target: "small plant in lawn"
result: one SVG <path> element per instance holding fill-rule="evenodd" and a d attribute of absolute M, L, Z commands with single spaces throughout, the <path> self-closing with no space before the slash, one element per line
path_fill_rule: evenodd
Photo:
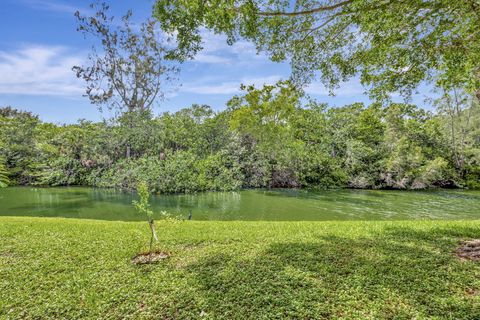
<path fill-rule="evenodd" d="M 150 193 L 148 189 L 148 186 L 146 182 L 140 182 L 137 186 L 137 192 L 140 198 L 139 202 L 135 200 L 132 203 L 140 214 L 144 214 L 147 218 L 151 233 L 149 252 L 152 252 L 154 242 L 158 242 L 158 235 L 157 237 L 153 216 L 153 212 L 150 208 L 149 197 L 150 199 Z"/>
<path fill-rule="evenodd" d="M 149 198 L 150 200 L 150 194 L 149 189 L 147 183 L 143 181 L 137 184 L 137 192 L 139 196 L 140 200 L 138 201 L 134 200 L 132 203 L 140 214 L 142 214 L 146 216 L 150 229 L 151 233 L 149 249 L 148 253 L 141 253 L 136 256 L 131 260 L 136 264 L 141 264 L 158 262 L 160 260 L 168 257 L 170 255 L 164 252 L 158 251 L 153 249 L 156 242 L 158 242 L 158 238 L 155 227 L 155 222 L 153 216 L 153 212 L 150 207 Z M 165 211 L 161 211 L 160 213 L 163 219 L 169 221 L 177 221 L 178 219 Z"/>

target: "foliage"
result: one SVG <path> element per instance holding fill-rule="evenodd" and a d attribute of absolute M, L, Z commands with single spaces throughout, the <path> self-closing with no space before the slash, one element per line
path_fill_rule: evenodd
<path fill-rule="evenodd" d="M 442 118 L 439 125 L 444 130 L 449 132 L 445 139 L 445 144 L 449 146 L 444 152 L 450 156 L 457 171 L 464 176 L 465 184 L 470 187 L 478 187 L 480 184 L 480 175 L 479 171 L 480 163 L 480 156 L 478 146 L 478 138 L 480 135 L 480 104 L 459 89 L 455 89 L 444 93 L 435 103 Z"/>
<path fill-rule="evenodd" d="M 109 15 L 109 5 L 97 2 L 91 5 L 91 9 L 97 12 L 90 16 L 82 16 L 78 10 L 75 14 L 78 25 L 77 30 L 87 37 L 92 37 L 101 48 L 92 47 L 92 51 L 87 57 L 88 65 L 72 67 L 78 77 L 86 82 L 86 94 L 92 103 L 101 107 L 105 105 L 116 110 L 120 122 L 124 124 L 120 129 L 127 159 L 138 147 L 138 135 L 148 133 L 148 127 L 144 128 L 139 120 L 146 120 L 150 115 L 151 107 L 162 98 L 167 89 L 165 85 L 173 80 L 173 76 L 178 70 L 172 61 L 164 59 L 168 53 L 168 39 L 164 39 L 154 20 L 149 19 L 137 26 L 131 22 L 132 11 L 128 11 L 121 19 L 120 24 L 114 17 Z"/>
<path fill-rule="evenodd" d="M 189 193 L 205 191 L 224 191 L 245 188 L 336 188 L 341 187 L 370 188 L 421 189 L 440 187 L 478 187 L 480 179 L 480 108 L 472 98 L 450 99 L 446 96 L 436 101 L 437 112 L 427 111 L 414 105 L 394 103 L 384 107 L 376 103 L 366 105 L 359 103 L 334 108 L 306 99 L 287 81 L 261 88 L 244 87 L 244 92 L 230 100 L 225 111 L 215 112 L 208 106 L 194 105 L 174 113 L 164 113 L 156 117 L 150 111 L 126 113 L 109 121 L 95 123 L 84 121 L 68 125 L 55 125 L 41 122 L 34 116 L 11 109 L 1 109 L 0 142 L 2 146 L 0 153 L 13 184 L 40 185 L 84 185 L 135 190 L 139 182 L 146 182 L 150 191 L 156 193 Z M 124 148 L 127 140 L 131 153 L 126 155 Z"/>
<path fill-rule="evenodd" d="M 216 221 L 167 224 L 159 235 L 162 250 L 172 253 L 170 258 L 157 265 L 132 267 L 128 258 L 142 250 L 139 245 L 147 242 L 149 233 L 141 228 L 142 222 L 113 222 L 69 219 L 0 217 L 0 318 L 27 319 L 50 318 L 87 319 L 121 318 L 149 319 L 162 318 L 193 319 L 272 319 L 276 318 L 305 319 L 415 319 L 478 319 L 480 263 L 458 260 L 453 253 L 461 240 L 480 238 L 480 223 L 476 221 L 314 222 L 224 222 Z"/>
<path fill-rule="evenodd" d="M 150 192 L 148 189 L 148 185 L 144 182 L 139 182 L 137 188 L 137 192 L 140 199 L 140 201 L 133 200 L 133 204 L 139 213 L 144 215 L 146 216 L 148 220 L 153 219 L 153 212 L 150 208 L 149 200 L 150 196 Z"/>
<path fill-rule="evenodd" d="M 302 0 L 298 1 L 270 0 L 205 1 L 199 0 L 157 0 L 153 13 L 165 31 L 175 33 L 179 46 L 179 55 L 184 58 L 192 58 L 201 48 L 202 30 L 206 28 L 215 32 L 226 34 L 229 45 L 241 37 L 254 43 L 257 50 L 266 52 L 273 61 L 290 60 L 294 78 L 303 83 L 310 80 L 319 72 L 322 82 L 334 90 L 341 82 L 358 75 L 373 97 L 385 99 L 389 94 L 399 92 L 407 97 L 423 81 L 432 82 L 438 87 L 449 90 L 457 86 L 477 95 L 480 102 L 480 35 L 477 31 L 480 24 L 480 5 L 477 1 L 421 0 L 388 1 L 366 0 Z"/>
<path fill-rule="evenodd" d="M 8 186 L 10 182 L 8 176 L 8 174 L 5 168 L 5 166 L 1 158 L 0 159 L 0 188 L 3 188 Z"/>
<path fill-rule="evenodd" d="M 252 86 L 242 88 L 246 91 L 245 95 L 233 97 L 228 103 L 230 115 L 230 127 L 246 140 L 255 145 L 265 162 L 263 170 L 269 177 L 269 187 L 297 187 L 298 183 L 296 175 L 287 164 L 288 160 L 295 159 L 299 147 L 295 141 L 290 123 L 295 114 L 296 109 L 300 106 L 300 94 L 287 82 L 280 82 L 273 86 L 264 86 L 260 91 Z"/>
<path fill-rule="evenodd" d="M 2 158 L 12 184 L 27 184 L 34 183 L 37 179 L 39 170 L 42 164 L 40 160 L 40 151 L 36 142 L 37 133 L 36 131 L 39 121 L 38 117 L 31 114 L 32 113 L 17 110 L 10 107 L 0 108 L 0 144 L 2 147 L 0 150 L 0 158 Z"/>
<path fill-rule="evenodd" d="M 106 171 L 101 180 L 98 186 L 111 187 L 113 186 L 125 189 L 133 189 L 138 181 L 146 181 L 153 192 L 158 193 L 188 193 L 211 190 L 224 191 L 238 189 L 241 185 L 241 174 L 237 165 L 230 160 L 227 155 L 217 154 L 209 155 L 205 158 L 199 158 L 191 152 L 181 150 L 174 153 L 169 153 L 165 154 L 165 159 L 161 160 L 157 157 L 143 157 L 136 159 L 119 161 Z"/>
<path fill-rule="evenodd" d="M 142 181 L 142 182 L 138 183 L 137 188 L 137 192 L 140 198 L 140 201 L 135 200 L 134 199 L 132 203 L 136 209 L 139 213 L 146 216 L 151 232 L 150 244 L 149 249 L 151 253 L 152 251 L 154 242 L 158 242 L 158 237 L 154 225 L 153 212 L 150 208 L 149 197 L 150 199 L 150 192 L 147 183 Z"/>
<path fill-rule="evenodd" d="M 86 92 L 92 103 L 100 105 L 106 104 L 121 110 L 133 111 L 149 109 L 157 97 L 162 94 L 161 85 L 165 81 L 170 79 L 170 74 L 175 71 L 174 67 L 169 65 L 164 59 L 167 50 L 162 41 L 154 21 L 148 20 L 137 27 L 131 23 L 132 12 L 128 11 L 121 19 L 120 23 L 116 22 L 114 17 L 109 15 L 109 6 L 104 3 L 93 3 L 90 8 L 96 12 L 90 16 L 82 16 L 78 10 L 75 14 L 78 25 L 77 30 L 84 35 L 98 39 L 102 47 L 94 48 L 88 58 L 90 65 L 86 66 L 75 66 L 73 69 L 79 77 L 87 83 Z"/>

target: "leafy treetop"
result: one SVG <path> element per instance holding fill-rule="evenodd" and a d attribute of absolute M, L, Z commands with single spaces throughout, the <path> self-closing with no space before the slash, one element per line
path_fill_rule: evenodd
<path fill-rule="evenodd" d="M 201 33 L 203 28 L 226 34 L 230 44 L 241 37 L 253 42 L 258 50 L 268 53 L 273 61 L 290 60 L 294 79 L 301 84 L 311 81 L 318 73 L 324 84 L 333 91 L 341 82 L 358 75 L 363 85 L 367 87 L 372 97 L 382 99 L 388 98 L 390 93 L 399 92 L 407 98 L 422 81 L 432 82 L 437 86 L 447 91 L 459 86 L 480 97 L 480 3 L 476 0 L 453 1 L 447 0 L 301 0 L 293 1 L 279 0 L 157 0 L 154 13 L 164 30 L 175 33 L 179 46 L 178 54 L 184 58 L 192 58 L 202 47 Z"/>

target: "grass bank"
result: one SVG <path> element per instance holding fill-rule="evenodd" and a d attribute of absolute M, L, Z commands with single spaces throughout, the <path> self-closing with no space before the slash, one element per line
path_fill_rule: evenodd
<path fill-rule="evenodd" d="M 220 319 L 333 319 L 337 318 L 352 319 L 480 319 L 480 262 L 460 261 L 452 254 L 461 239 L 480 238 L 480 221 L 462 222 L 207 222 L 186 221 L 159 227 L 160 246 L 172 254 L 171 258 L 155 265 L 133 266 L 129 259 L 148 242 L 148 228 L 146 223 L 113 222 L 65 219 L 0 217 L 0 318 L 43 318 Z"/>

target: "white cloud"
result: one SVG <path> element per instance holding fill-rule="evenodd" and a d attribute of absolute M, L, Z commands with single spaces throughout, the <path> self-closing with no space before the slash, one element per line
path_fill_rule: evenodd
<path fill-rule="evenodd" d="M 22 3 L 30 8 L 37 10 L 49 11 L 54 12 L 73 14 L 77 11 L 87 11 L 79 7 L 74 6 L 61 2 L 50 0 L 20 0 Z"/>
<path fill-rule="evenodd" d="M 195 62 L 205 63 L 214 64 L 222 64 L 229 63 L 232 61 L 231 60 L 225 57 L 223 57 L 219 55 L 214 54 L 210 54 L 203 52 L 199 52 L 195 57 Z"/>
<path fill-rule="evenodd" d="M 250 77 L 243 77 L 236 81 L 234 80 L 222 80 L 222 78 L 214 77 L 204 77 L 197 81 L 184 84 L 179 91 L 182 92 L 206 95 L 220 95 L 218 94 L 229 95 L 241 93 L 240 86 L 241 84 L 248 85 L 253 85 L 259 88 L 266 84 L 266 85 L 270 85 L 274 84 L 283 78 L 281 75 L 270 75 L 272 76 Z M 334 91 L 336 96 L 359 96 L 363 95 L 365 90 L 358 81 L 354 80 L 342 84 L 340 88 Z M 307 94 L 321 96 L 328 96 L 329 92 L 321 82 L 314 82 L 304 90 Z"/>
<path fill-rule="evenodd" d="M 240 92 L 240 84 L 250 85 L 254 85 L 259 88 L 265 84 L 273 84 L 281 79 L 281 75 L 273 75 L 271 76 L 251 78 L 246 77 L 242 78 L 238 81 L 228 81 L 209 83 L 205 83 L 205 80 L 193 83 L 188 83 L 183 86 L 179 91 L 198 94 L 235 94 Z"/>
<path fill-rule="evenodd" d="M 71 68 L 75 65 L 80 65 L 82 60 L 78 55 L 69 54 L 69 52 L 65 47 L 57 46 L 35 46 L 28 46 L 12 52 L 0 51 L 0 94 L 40 95 L 69 96 L 80 96 L 84 90 L 81 82 L 77 80 Z"/>
<path fill-rule="evenodd" d="M 203 50 L 202 50 L 197 54 L 192 62 L 195 63 L 221 64 L 232 63 L 239 64 L 246 63 L 251 64 L 255 62 L 264 62 L 269 60 L 263 53 L 258 54 L 254 45 L 248 41 L 240 40 L 230 45 L 227 42 L 227 36 L 220 34 L 216 34 L 213 32 L 202 28 L 201 33 Z"/>
<path fill-rule="evenodd" d="M 186 92 L 198 94 L 233 94 L 239 92 L 239 83 L 233 82 L 222 82 L 224 83 L 212 84 L 187 84 L 182 86 L 181 91 Z"/>

